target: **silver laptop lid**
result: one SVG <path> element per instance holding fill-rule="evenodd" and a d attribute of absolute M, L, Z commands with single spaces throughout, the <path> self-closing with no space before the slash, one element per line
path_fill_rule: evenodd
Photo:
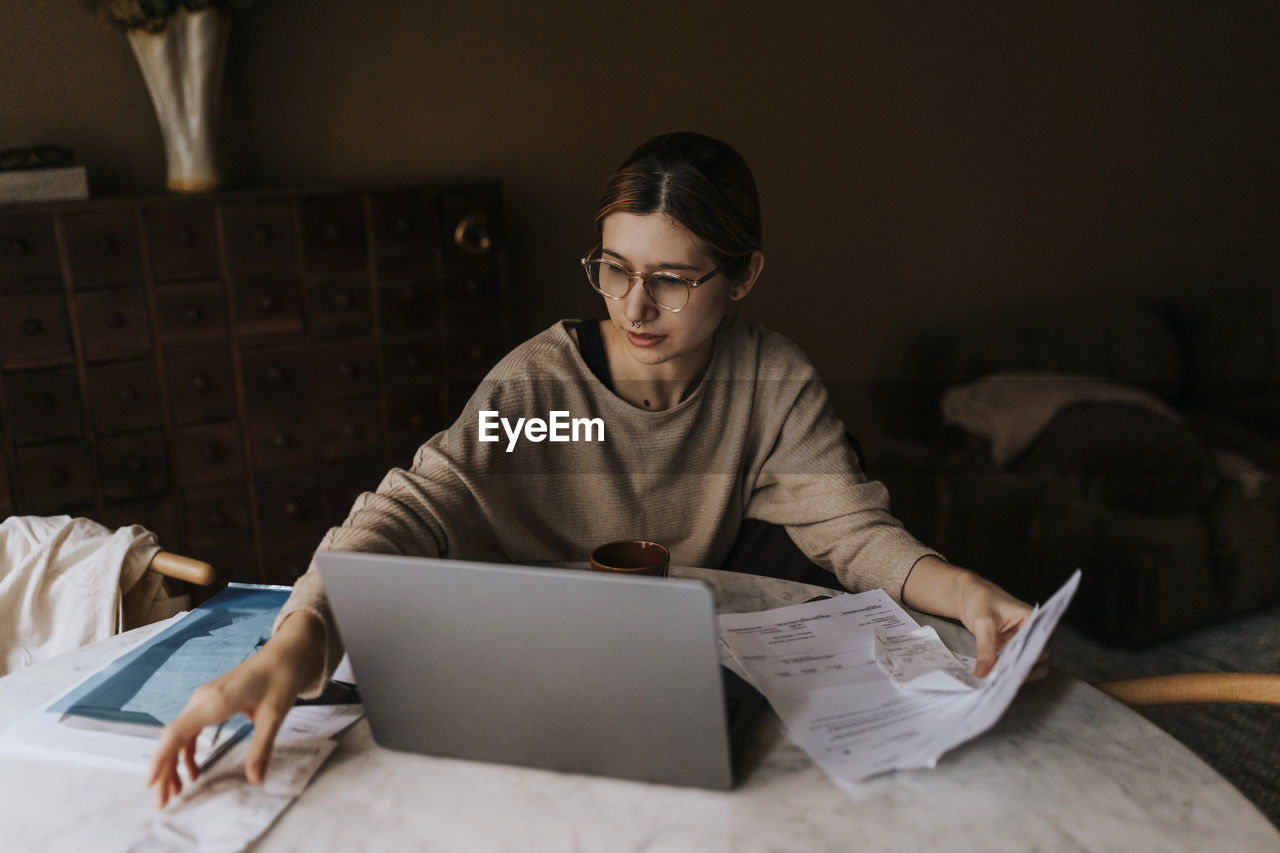
<path fill-rule="evenodd" d="M 733 785 L 717 646 L 714 599 L 706 585 L 694 580 L 617 576 L 594 572 L 359 553 L 322 552 L 316 560 L 353 667 L 376 743 L 391 749 L 681 785 L 726 789 Z"/>

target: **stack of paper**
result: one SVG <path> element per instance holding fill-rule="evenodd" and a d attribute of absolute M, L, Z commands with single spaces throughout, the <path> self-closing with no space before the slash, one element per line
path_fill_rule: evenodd
<path fill-rule="evenodd" d="M 881 590 L 760 612 L 721 615 L 720 626 L 725 662 L 761 690 L 785 724 L 793 739 L 840 784 L 848 786 L 887 770 L 934 766 L 943 753 L 985 731 L 999 719 L 1034 665 L 1079 583 L 1079 571 L 1042 607 L 1037 607 L 1002 651 L 992 672 L 980 681 L 972 676 L 972 661 L 957 658 L 946 649 L 931 628 L 922 628 Z"/>

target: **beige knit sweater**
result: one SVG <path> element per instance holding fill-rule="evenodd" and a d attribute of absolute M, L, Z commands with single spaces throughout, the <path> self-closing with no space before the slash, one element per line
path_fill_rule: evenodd
<path fill-rule="evenodd" d="M 662 411 L 639 410 L 609 391 L 588 368 L 564 320 L 517 347 L 490 372 L 452 427 L 434 436 L 418 450 L 410 470 L 391 469 L 375 492 L 360 495 L 343 525 L 328 531 L 318 548 L 449 557 L 470 560 L 528 563 L 586 559 L 594 545 L 620 538 L 643 538 L 668 545 L 676 565 L 718 566 L 725 558 L 745 517 L 784 525 L 800 549 L 854 592 L 879 587 L 898 599 L 911 565 L 930 551 L 909 535 L 889 512 L 887 489 L 863 476 L 815 370 L 793 342 L 754 323 L 727 319 L 717 332 L 712 359 L 698 387 L 674 408 Z M 315 564 L 298 581 L 280 616 L 302 608 L 319 615 L 327 630 L 324 675 L 303 694 L 312 696 L 323 687 L 342 653 Z M 598 419 L 603 427 L 579 428 L 578 441 L 531 441 L 522 430 L 514 443 L 498 417 L 514 428 L 517 418 L 553 420 L 552 412 L 563 412 L 561 433 L 570 438 L 573 419 Z M 480 441 L 481 412 L 489 412 L 487 434 L 497 441 Z"/>

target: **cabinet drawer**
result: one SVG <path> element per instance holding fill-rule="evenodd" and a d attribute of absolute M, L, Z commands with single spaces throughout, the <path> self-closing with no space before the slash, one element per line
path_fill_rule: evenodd
<path fill-rule="evenodd" d="M 387 472 L 388 466 L 383 463 L 380 455 L 328 466 L 324 488 L 324 503 L 322 509 L 322 528 L 340 526 L 348 516 L 357 497 L 363 492 L 375 490 Z"/>
<path fill-rule="evenodd" d="M 482 323 L 455 326 L 451 325 L 447 340 L 449 375 L 454 378 L 479 379 L 484 377 L 488 371 L 506 352 L 505 336 L 499 314 L 495 318 Z"/>
<path fill-rule="evenodd" d="M 473 275 L 448 279 L 445 285 L 446 314 L 456 313 L 456 307 L 470 306 L 479 303 L 493 303 L 501 298 L 500 280 L 495 271 L 479 271 Z"/>
<path fill-rule="evenodd" d="M 179 425 L 235 418 L 237 409 L 234 382 L 229 353 L 224 350 L 210 350 L 167 357 L 166 378 L 174 422 Z"/>
<path fill-rule="evenodd" d="M 252 541 L 252 528 L 247 494 L 242 487 L 189 491 L 183 504 L 181 515 L 187 546 L 195 554 L 220 552 L 239 547 L 243 543 Z"/>
<path fill-rule="evenodd" d="M 236 328 L 244 336 L 297 333 L 302 330 L 301 296 L 299 279 L 295 273 L 277 272 L 245 275 L 238 277 L 235 282 Z"/>
<path fill-rule="evenodd" d="M 17 473 L 17 492 L 14 502 L 21 512 L 28 514 L 50 514 L 92 504 L 92 487 L 90 457 L 87 445 L 84 441 L 63 442 L 18 449 L 16 453 Z"/>
<path fill-rule="evenodd" d="M 366 260 L 366 247 L 363 200 L 358 196 L 333 197 L 305 199 L 299 202 L 299 214 L 303 265 L 309 270 L 362 266 Z"/>
<path fill-rule="evenodd" d="M 241 356 L 242 379 L 246 404 L 251 416 L 263 412 L 286 411 L 297 412 L 304 411 L 309 404 L 313 370 L 311 351 L 304 345 L 264 349 L 245 349 Z"/>
<path fill-rule="evenodd" d="M 84 356 L 88 361 L 146 354 L 151 348 L 149 317 L 145 296 L 141 288 L 115 289 L 76 294 L 75 307 Z"/>
<path fill-rule="evenodd" d="M 263 549 L 263 583 L 291 586 L 307 570 L 319 540 L 314 541 L 300 540 L 282 543 L 272 543 Z"/>
<path fill-rule="evenodd" d="M 67 214 L 63 220 L 67 252 L 73 283 L 78 288 L 103 284 L 142 280 L 142 274 L 137 223 L 134 212 L 129 210 L 106 212 Z"/>
<path fill-rule="evenodd" d="M 376 393 L 378 386 L 378 371 L 374 345 L 367 339 L 337 341 L 316 345 L 314 349 L 314 395 L 316 399 L 337 398 Z"/>
<path fill-rule="evenodd" d="M 314 434 L 310 416 L 306 413 L 251 417 L 248 427 L 248 437 L 253 468 L 258 471 L 310 466 L 313 462 Z"/>
<path fill-rule="evenodd" d="M 447 274 L 469 275 L 473 270 L 490 268 L 501 241 L 501 194 L 497 185 L 485 185 L 446 191 L 441 194 L 440 206 L 444 236 L 442 243 L 442 259 Z"/>
<path fill-rule="evenodd" d="M 180 548 L 177 524 L 177 510 L 173 501 L 167 498 L 105 507 L 94 515 L 97 521 L 112 529 L 137 524 L 156 534 L 159 544 L 167 550 L 176 551 Z"/>
<path fill-rule="evenodd" d="M 218 270 L 218 246 L 214 207 L 209 202 L 176 202 L 153 205 L 144 210 L 153 271 L 157 279 L 180 276 L 217 274 Z"/>
<path fill-rule="evenodd" d="M 291 266 L 295 261 L 295 245 L 291 205 L 287 202 L 268 202 L 262 203 L 228 204 L 222 207 L 223 228 L 227 263 L 233 269 L 246 269 Z"/>
<path fill-rule="evenodd" d="M 175 481 L 185 486 L 202 486 L 234 481 L 244 475 L 244 465 L 239 424 L 230 422 L 179 428 L 174 433 L 173 465 Z"/>
<path fill-rule="evenodd" d="M 300 542 L 314 549 L 320 538 L 321 493 L 318 482 L 312 478 L 284 480 L 259 480 L 256 489 L 259 529 L 263 531 L 273 543 L 288 541 Z"/>
<path fill-rule="evenodd" d="M 446 374 L 444 356 L 443 336 L 438 333 L 429 333 L 386 340 L 383 344 L 387 386 L 419 386 L 424 382 L 443 378 Z"/>
<path fill-rule="evenodd" d="M 88 394 L 92 424 L 97 433 L 142 429 L 159 424 L 161 417 L 159 384 L 154 363 L 147 360 L 115 364 L 90 366 L 87 370 L 88 382 Z"/>
<path fill-rule="evenodd" d="M 227 305 L 225 292 L 221 282 L 204 282 L 186 285 L 172 285 L 155 288 L 159 335 L 162 342 L 167 345 L 222 341 L 227 339 Z"/>
<path fill-rule="evenodd" d="M 165 444 L 162 432 L 152 431 L 101 438 L 98 443 L 98 468 L 100 489 L 105 500 L 118 503 L 167 492 L 169 482 Z"/>
<path fill-rule="evenodd" d="M 316 411 L 316 419 L 320 457 L 326 461 L 355 458 L 381 453 L 381 419 L 377 397 L 333 402 L 319 406 Z"/>
<path fill-rule="evenodd" d="M 84 418 L 77 373 L 74 368 L 62 368 L 13 373 L 5 376 L 3 384 L 6 422 L 15 442 L 19 443 L 56 438 L 82 436 L 84 429 Z"/>
<path fill-rule="evenodd" d="M 57 286 L 61 277 L 53 219 L 50 215 L 18 215 L 0 215 L 0 290 L 17 282 L 46 281 L 51 286 Z"/>
<path fill-rule="evenodd" d="M 324 332 L 328 331 L 367 332 L 373 327 L 370 300 L 371 290 L 367 273 L 361 270 L 340 273 L 316 274 L 307 275 L 305 286 L 308 325 L 313 331 Z"/>
<path fill-rule="evenodd" d="M 374 196 L 371 199 L 374 252 L 380 261 L 428 257 L 438 246 L 439 223 L 434 194 L 425 190 Z"/>
<path fill-rule="evenodd" d="M 73 354 L 64 298 L 60 292 L 43 292 L 18 295 L 0 295 L 0 367 L 16 368 L 71 361 Z"/>
<path fill-rule="evenodd" d="M 380 318 L 384 334 L 425 331 L 436 328 L 440 319 L 441 309 L 440 288 L 437 276 L 431 268 L 423 266 L 382 271 L 379 275 Z"/>
<path fill-rule="evenodd" d="M 5 460 L 0 455 L 0 517 L 7 517 L 13 513 L 13 506 L 9 484 L 8 474 L 6 468 Z"/>
<path fill-rule="evenodd" d="M 410 455 L 423 443 L 436 433 L 448 426 L 445 414 L 441 385 L 434 383 L 423 388 L 394 390 L 388 394 L 387 430 L 390 448 L 397 464 L 402 464 L 406 453 Z"/>

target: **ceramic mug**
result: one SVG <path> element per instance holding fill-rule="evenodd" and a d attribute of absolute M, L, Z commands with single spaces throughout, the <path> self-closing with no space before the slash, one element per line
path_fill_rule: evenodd
<path fill-rule="evenodd" d="M 668 549 L 664 546 L 653 542 L 636 539 L 627 539 L 610 542 L 599 546 L 592 551 L 590 558 L 590 564 L 593 571 L 610 572 L 622 574 L 664 577 L 668 575 L 670 556 Z"/>

